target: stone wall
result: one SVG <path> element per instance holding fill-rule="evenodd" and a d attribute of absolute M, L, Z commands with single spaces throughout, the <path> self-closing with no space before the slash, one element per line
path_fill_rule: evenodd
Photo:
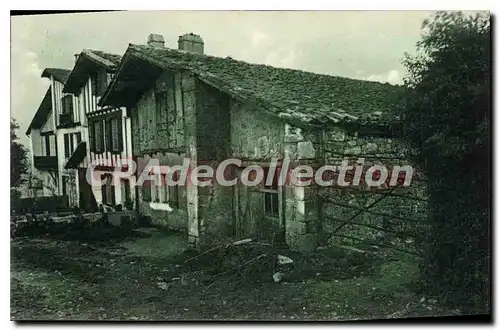
<path fill-rule="evenodd" d="M 425 186 L 414 174 L 410 186 L 403 186 L 393 189 L 386 184 L 379 187 L 368 187 L 361 182 L 357 187 L 349 186 L 345 188 L 330 188 L 320 187 L 318 193 L 322 211 L 321 237 L 329 243 L 347 242 L 354 244 L 355 240 L 346 237 L 372 240 L 381 238 L 398 236 L 404 239 L 408 233 L 414 233 L 418 225 L 414 222 L 395 219 L 390 216 L 381 216 L 385 214 L 405 218 L 411 218 L 416 215 L 417 210 L 420 217 L 425 217 L 425 202 L 413 198 L 425 200 Z M 339 165 L 342 160 L 349 160 L 349 165 L 364 165 L 364 170 L 368 169 L 373 165 L 385 165 L 389 171 L 389 178 L 398 176 L 392 170 L 394 166 L 400 166 L 411 165 L 407 159 L 408 148 L 396 139 L 384 137 L 360 136 L 356 132 L 348 133 L 340 129 L 333 129 L 323 132 L 324 150 L 324 159 L 326 164 Z M 338 229 L 338 227 L 357 214 L 358 215 L 338 231 L 336 236 L 330 237 L 329 234 Z M 368 208 L 373 211 L 382 215 L 376 215 L 360 211 L 359 208 Z M 365 160 L 363 164 L 357 162 L 360 158 Z M 393 196 L 386 195 L 382 200 L 383 195 L 388 193 L 395 195 Z M 409 198 L 404 198 L 396 195 L 403 195 Z"/>
<path fill-rule="evenodd" d="M 273 157 L 283 157 L 283 145 L 284 123 L 276 119 L 262 113 L 262 111 L 255 109 L 249 104 L 242 103 L 231 98 L 229 105 L 230 106 L 231 126 L 230 136 L 231 144 L 231 156 L 237 158 L 244 160 L 268 161 Z"/>
<path fill-rule="evenodd" d="M 269 163 L 272 158 L 283 158 L 284 154 L 284 122 L 265 114 L 260 110 L 250 105 L 231 99 L 230 103 L 231 125 L 231 156 L 242 161 L 242 166 L 253 165 L 260 165 L 264 167 Z M 249 237 L 270 241 L 275 233 L 282 231 L 284 226 L 283 212 L 279 213 L 279 217 L 275 217 L 265 214 L 264 210 L 265 188 L 263 183 L 249 188 L 239 183 L 233 188 L 233 215 L 234 233 L 238 238 Z M 281 188 L 278 193 L 280 210 L 282 209 Z M 240 178 L 242 169 L 238 169 L 235 173 L 237 178 Z"/>
<path fill-rule="evenodd" d="M 182 112 L 183 146 L 174 155 L 190 158 L 190 169 L 203 164 L 210 165 L 215 169 L 220 161 L 228 157 L 238 158 L 243 161 L 243 166 L 254 164 L 265 166 L 273 157 L 291 160 L 289 171 L 300 165 L 310 165 L 316 169 L 323 164 L 338 165 L 346 158 L 352 161 L 364 156 L 366 168 L 373 164 L 405 165 L 403 156 L 407 151 L 392 139 L 361 135 L 334 127 L 324 131 L 300 128 L 265 114 L 248 103 L 237 101 L 204 84 L 188 73 L 174 73 L 169 80 L 162 75 L 155 88 L 162 82 L 169 88 L 169 82 L 173 82 L 173 92 L 169 94 L 176 101 L 172 104 L 178 117 L 174 122 L 181 123 L 179 117 Z M 342 220 L 353 216 L 352 208 L 339 206 L 331 202 L 364 208 L 377 198 L 377 193 L 353 191 L 348 188 L 328 188 L 316 186 L 298 187 L 289 182 L 278 189 L 279 205 L 279 216 L 275 219 L 264 216 L 264 199 L 266 188 L 259 186 L 250 188 L 239 185 L 235 187 L 222 187 L 213 181 L 211 186 L 205 187 L 190 185 L 179 189 L 179 208 L 172 210 L 155 210 L 149 202 L 143 202 L 139 192 L 139 213 L 151 217 L 154 224 L 162 225 L 174 229 L 187 229 L 189 242 L 201 246 L 233 236 L 269 238 L 275 232 L 285 232 L 286 241 L 292 249 L 310 251 L 323 244 L 327 234 L 337 227 Z M 134 141 L 134 152 L 147 159 L 144 151 L 151 149 L 156 156 L 162 158 L 161 153 L 167 153 L 162 146 L 172 146 L 172 139 L 154 133 L 149 127 L 157 128 L 157 120 L 152 118 L 155 111 L 153 107 L 154 91 L 146 93 L 138 104 L 139 116 L 132 116 L 134 134 L 139 136 Z M 414 209 L 414 200 L 386 199 L 374 207 L 404 216 Z M 356 221 L 372 224 L 385 224 L 383 218 L 362 212 Z M 374 232 L 367 233 L 366 229 L 358 233 L 359 228 L 350 225 L 345 227 L 344 232 L 356 236 L 374 236 Z M 161 161 L 166 165 L 180 164 L 170 156 Z M 180 133 L 176 133 L 176 144 L 178 148 Z M 407 194 L 409 189 L 405 188 L 399 191 Z M 148 128 L 146 133 L 142 132 L 144 128 Z"/>
<path fill-rule="evenodd" d="M 294 249 L 309 251 L 331 239 L 329 234 L 348 219 L 356 214 L 360 208 L 366 208 L 378 199 L 381 195 L 388 192 L 388 186 L 367 189 L 366 185 L 343 187 L 326 187 L 314 185 L 303 187 L 295 186 L 288 181 L 284 189 L 286 234 L 287 243 Z M 355 165 L 358 158 L 364 158 L 364 170 L 368 169 L 372 165 L 386 165 L 390 170 L 395 165 L 409 165 L 404 156 L 408 152 L 403 145 L 391 138 L 360 136 L 355 132 L 347 132 L 339 128 L 333 128 L 322 131 L 306 130 L 287 124 L 285 128 L 284 145 L 285 155 L 291 159 L 290 172 L 296 166 L 308 164 L 317 169 L 324 164 L 338 166 L 344 160 L 349 160 L 349 165 Z M 415 196 L 425 200 L 425 188 L 422 183 L 414 180 L 412 186 L 395 189 L 392 193 L 407 195 L 409 199 L 395 196 L 386 197 L 369 209 L 379 213 L 395 215 L 401 217 L 410 217 L 418 209 L 421 216 L 425 214 L 425 202 L 411 199 Z M 380 228 L 401 232 L 411 232 L 415 227 L 412 223 L 399 221 L 386 217 L 362 212 L 340 231 L 341 235 L 366 239 L 374 238 L 380 234 Z M 354 223 L 367 225 L 372 227 L 359 226 Z"/>
<path fill-rule="evenodd" d="M 296 185 L 290 181 L 286 181 L 283 192 L 284 202 L 284 215 L 286 227 L 286 242 L 293 249 L 304 251 L 311 251 L 315 249 L 318 243 L 320 227 L 320 208 L 317 197 L 318 188 L 314 185 L 301 187 Z M 298 166 L 303 165 L 309 165 L 313 167 L 317 164 L 321 158 L 322 147 L 319 132 L 310 130 L 306 130 L 286 123 L 284 130 L 284 156 L 290 160 L 289 173 Z"/>

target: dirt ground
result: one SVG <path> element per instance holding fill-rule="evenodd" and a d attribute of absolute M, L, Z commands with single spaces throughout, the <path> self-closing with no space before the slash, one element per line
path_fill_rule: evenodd
<path fill-rule="evenodd" d="M 272 320 L 338 320 L 392 318 L 441 314 L 435 301 L 417 297 L 410 290 L 410 284 L 416 274 L 418 262 L 406 257 L 398 258 L 343 250 L 321 251 L 310 256 L 303 256 L 294 252 L 285 253 L 295 261 L 294 271 L 281 282 L 275 283 L 268 269 L 251 273 L 232 272 L 218 273 L 209 268 L 221 263 L 212 255 L 196 259 L 187 268 L 183 261 L 198 254 L 188 248 L 186 239 L 182 234 L 165 232 L 153 229 L 118 235 L 112 231 L 87 236 L 51 235 L 12 238 L 11 243 L 11 320 Z"/>

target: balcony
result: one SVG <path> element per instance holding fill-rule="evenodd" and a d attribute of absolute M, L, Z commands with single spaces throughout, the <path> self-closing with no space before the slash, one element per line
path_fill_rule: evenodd
<path fill-rule="evenodd" d="M 34 167 L 41 170 L 56 170 L 58 169 L 57 158 L 56 156 L 34 156 Z"/>
<path fill-rule="evenodd" d="M 71 113 L 64 113 L 59 115 L 59 128 L 67 128 L 76 126 L 77 124 L 73 119 L 73 114 Z"/>

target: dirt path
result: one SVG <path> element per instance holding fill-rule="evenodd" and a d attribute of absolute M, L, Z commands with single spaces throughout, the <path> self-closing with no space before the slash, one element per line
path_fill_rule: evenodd
<path fill-rule="evenodd" d="M 188 272 L 179 269 L 179 265 L 189 254 L 185 239 L 179 234 L 170 234 L 155 231 L 147 237 L 132 237 L 82 241 L 63 238 L 16 238 L 11 243 L 12 264 L 11 269 L 11 315 L 13 320 L 52 320 L 56 319 L 69 320 L 187 320 L 227 319 L 302 320 L 329 320 L 363 318 L 380 318 L 404 308 L 405 304 L 414 299 L 406 286 L 414 269 L 410 270 L 407 262 L 397 262 L 385 265 L 385 270 L 359 264 L 345 265 L 347 260 L 324 266 L 322 273 L 304 274 L 302 279 L 279 283 L 272 282 L 271 275 L 263 281 L 256 281 L 243 277 L 223 276 L 213 284 L 201 283 L 199 275 L 204 272 Z"/>

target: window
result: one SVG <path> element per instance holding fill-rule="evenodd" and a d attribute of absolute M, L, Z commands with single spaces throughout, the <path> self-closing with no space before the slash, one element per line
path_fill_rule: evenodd
<path fill-rule="evenodd" d="M 66 196 L 68 191 L 67 184 L 68 180 L 66 176 L 63 176 L 62 179 L 62 195 L 65 196 Z M 50 179 L 48 179 L 49 184 L 50 182 Z M 51 185 L 47 185 L 49 186 Z"/>
<path fill-rule="evenodd" d="M 95 151 L 95 147 L 94 130 L 94 124 L 93 122 L 89 122 L 88 125 L 88 130 L 89 148 L 91 152 Z"/>
<path fill-rule="evenodd" d="M 111 150 L 113 151 L 117 151 L 119 148 L 118 126 L 118 118 L 115 118 L 110 121 L 111 123 Z"/>
<path fill-rule="evenodd" d="M 168 176 L 163 173 L 156 176 L 157 180 L 156 182 L 151 182 L 151 201 L 159 203 L 166 203 L 170 205 L 170 207 L 179 207 L 179 200 L 178 185 L 173 186 L 168 181 Z M 176 171 L 172 176 L 173 180 L 177 181 L 178 177 L 178 173 Z"/>
<path fill-rule="evenodd" d="M 130 181 L 127 179 L 122 178 L 121 181 L 121 189 L 122 205 L 123 203 L 126 207 L 128 205 L 126 204 L 132 203 L 131 198 Z"/>
<path fill-rule="evenodd" d="M 106 150 L 111 152 L 118 153 L 123 150 L 122 133 L 121 117 L 115 117 L 107 120 L 106 123 L 106 133 L 105 131 L 106 139 Z"/>
<path fill-rule="evenodd" d="M 152 187 L 152 183 L 151 180 L 144 180 L 144 181 L 141 187 L 142 193 L 142 200 L 145 201 L 152 201 L 152 195 L 151 197 L 152 190 L 151 185 Z"/>
<path fill-rule="evenodd" d="M 91 76 L 91 83 L 92 95 L 95 96 L 100 96 L 103 94 L 107 87 L 108 79 L 108 73 L 103 69 L 93 73 Z"/>
<path fill-rule="evenodd" d="M 175 186 L 168 182 L 168 178 L 167 176 L 164 182 L 165 183 L 164 187 L 166 199 L 171 207 L 178 207 L 179 205 L 179 187 L 180 186 L 176 185 Z M 172 178 L 175 182 L 176 181 L 178 180 L 179 172 L 177 171 L 172 174 Z"/>
<path fill-rule="evenodd" d="M 102 184 L 101 188 L 102 200 L 102 204 L 107 204 L 112 206 L 116 205 L 115 196 L 115 186 L 111 184 L 113 183 L 113 179 L 112 175 L 108 174 L 104 174 L 102 175 L 101 176 L 101 180 L 105 181 L 103 186 Z"/>
<path fill-rule="evenodd" d="M 153 202 L 161 203 L 164 202 L 164 197 L 163 193 L 162 186 L 163 183 L 161 182 L 162 176 L 161 174 L 155 174 L 155 180 L 151 180 L 151 198 Z"/>
<path fill-rule="evenodd" d="M 78 146 L 79 143 L 80 145 L 81 139 L 81 133 L 79 132 L 75 134 L 75 136 L 76 144 L 74 145 Z"/>
<path fill-rule="evenodd" d="M 70 155 L 70 134 L 64 134 L 64 153 L 65 157 L 69 157 Z"/>
<path fill-rule="evenodd" d="M 91 80 L 91 91 L 93 96 L 97 96 L 98 95 L 97 78 L 97 73 L 92 73 L 90 78 Z"/>
<path fill-rule="evenodd" d="M 50 156 L 50 135 L 46 135 L 44 136 L 45 148 L 45 154 L 43 155 L 47 156 Z"/>
<path fill-rule="evenodd" d="M 72 95 L 69 94 L 62 97 L 62 114 L 72 114 L 73 112 L 73 104 Z"/>
<path fill-rule="evenodd" d="M 97 80 L 98 95 L 101 96 L 105 91 L 107 87 L 108 79 L 108 75 L 105 69 L 98 71 L 98 77 L 97 75 L 98 82 Z"/>
<path fill-rule="evenodd" d="M 74 139 L 73 135 L 71 135 L 69 137 L 70 147 L 70 151 L 69 151 L 71 155 L 74 151 L 75 147 L 74 143 Z"/>
<path fill-rule="evenodd" d="M 117 118 L 113 118 L 111 121 L 111 150 L 115 152 L 121 152 L 123 149 L 122 134 L 122 130 L 121 119 L 122 118 L 118 117 Z"/>
<path fill-rule="evenodd" d="M 102 153 L 104 150 L 103 128 L 103 122 L 100 120 L 93 123 L 93 129 L 94 151 L 97 153 Z"/>
<path fill-rule="evenodd" d="M 269 172 L 269 168 L 264 168 L 264 172 L 265 176 L 264 177 L 265 182 L 264 188 L 265 186 L 264 193 L 264 213 L 266 216 L 277 217 L 279 216 L 278 187 L 278 183 L 279 171 L 276 169 L 271 185 L 267 186 L 267 179 Z"/>

